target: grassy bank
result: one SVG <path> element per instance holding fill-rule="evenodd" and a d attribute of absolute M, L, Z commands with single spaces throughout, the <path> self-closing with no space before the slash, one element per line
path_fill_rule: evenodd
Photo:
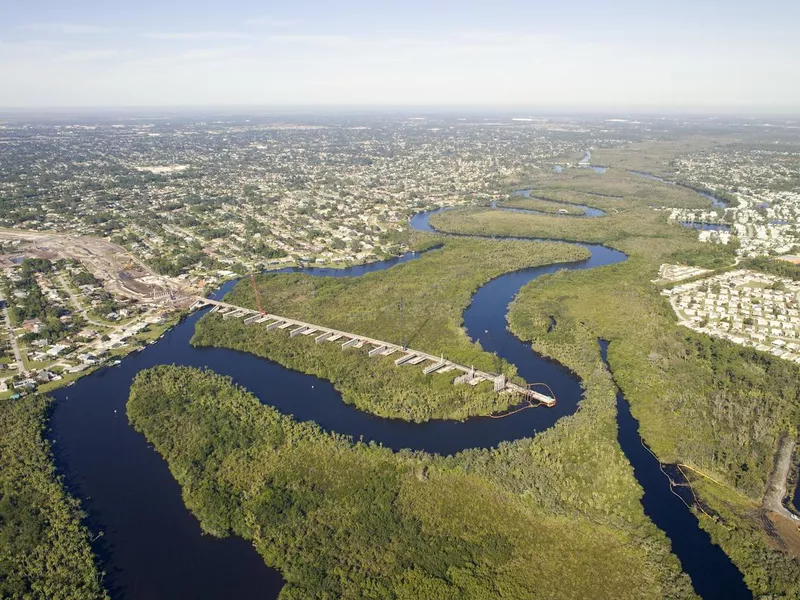
<path fill-rule="evenodd" d="M 462 326 L 462 316 L 475 290 L 491 279 L 509 271 L 553 262 L 577 260 L 589 256 L 584 250 L 563 244 L 502 242 L 424 236 L 423 244 L 442 243 L 444 247 L 428 252 L 418 260 L 357 278 L 322 278 L 299 274 L 262 275 L 256 280 L 265 308 L 282 315 L 403 345 L 488 371 L 515 376 L 515 367 L 482 350 L 479 344 L 470 341 Z M 217 315 L 207 315 L 199 321 L 192 343 L 201 346 L 224 346 L 268 357 L 284 365 L 328 379 L 342 393 L 345 401 L 378 415 L 420 421 L 435 418 L 460 418 L 504 410 L 512 397 L 493 393 L 488 382 L 477 387 L 452 385 L 453 373 L 425 377 L 420 367 L 394 367 L 394 357 L 366 359 L 362 350 L 341 351 L 338 344 L 318 344 L 303 335 L 290 339 L 285 331 L 266 332 L 265 324 L 245 326 L 237 320 L 225 321 Z M 255 302 L 249 279 L 238 284 L 225 299 L 230 303 L 255 308 Z"/>
<path fill-rule="evenodd" d="M 250 540 L 269 565 L 280 569 L 288 583 L 280 598 L 368 598 L 687 598 L 693 595 L 665 547 L 663 537 L 642 515 L 631 473 L 617 447 L 603 445 L 595 450 L 591 414 L 549 430 L 545 447 L 532 440 L 504 446 L 494 452 L 476 451 L 445 459 L 421 453 L 399 452 L 357 443 L 283 416 L 216 374 L 180 367 L 157 367 L 136 376 L 127 408 L 132 423 L 162 453 L 183 490 L 184 500 L 208 533 L 220 536 L 235 534 Z M 577 488 L 584 472 L 570 473 L 561 459 L 547 460 L 546 453 L 563 451 L 568 460 L 578 454 L 596 463 L 600 471 L 583 482 L 577 495 L 566 488 Z M 587 402 L 596 406 L 600 428 L 614 436 L 613 418 L 608 418 L 609 399 L 601 394 Z M 597 478 L 599 486 L 589 494 L 587 485 Z M 549 482 L 562 493 L 550 493 Z"/>
<path fill-rule="evenodd" d="M 14 400 L 0 400 L 0 597 L 50 600 L 107 598 L 89 543 L 89 532 L 81 523 L 82 514 L 78 502 L 65 491 L 55 472 L 49 445 L 44 436 L 50 399 L 37 395 Z"/>
<path fill-rule="evenodd" d="M 584 215 L 585 211 L 578 207 L 567 204 L 559 200 L 549 200 L 543 197 L 532 197 L 528 198 L 519 196 L 512 196 L 501 202 L 498 206 L 509 208 L 516 208 L 528 210 L 533 210 L 545 213 L 554 214 Z M 538 195 L 536 191 L 532 194 Z"/>

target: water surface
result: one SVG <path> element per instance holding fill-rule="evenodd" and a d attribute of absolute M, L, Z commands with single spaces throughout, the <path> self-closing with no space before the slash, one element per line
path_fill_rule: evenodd
<path fill-rule="evenodd" d="M 199 524 L 183 505 L 179 488 L 161 457 L 128 425 L 125 408 L 131 382 L 137 372 L 162 363 L 212 368 L 246 387 L 263 402 L 299 420 L 313 420 L 326 429 L 398 449 L 407 448 L 445 454 L 531 436 L 552 426 L 560 417 L 574 413 L 582 396 L 580 381 L 564 367 L 533 352 L 530 346 L 507 332 L 507 308 L 522 286 L 539 277 L 560 269 L 583 270 L 625 261 L 625 254 L 600 245 L 576 244 L 590 251 L 589 259 L 530 268 L 502 275 L 478 289 L 463 317 L 467 334 L 488 350 L 515 364 L 526 382 L 548 382 L 558 400 L 556 407 L 525 410 L 504 419 L 478 417 L 462 422 L 436 420 L 421 424 L 377 417 L 345 404 L 330 383 L 249 354 L 221 348 L 193 348 L 189 344 L 199 313 L 192 315 L 153 345 L 124 359 L 119 366 L 104 369 L 54 393 L 57 400 L 51 422 L 58 464 L 89 513 L 91 529 L 105 533 L 96 545 L 108 574 L 106 581 L 114 598 L 276 598 L 283 584 L 279 572 L 266 567 L 247 541 L 234 538 L 219 540 L 201 535 Z M 305 269 L 312 275 L 339 277 L 357 276 L 416 258 L 408 255 L 381 263 L 338 269 Z M 706 550 L 681 555 L 682 544 L 674 541 L 685 533 L 678 529 L 670 535 L 681 560 L 705 564 Z M 658 498 L 670 492 L 664 481 L 640 480 L 648 493 Z M 434 231 L 428 220 L 435 210 L 413 216 L 410 222 L 419 231 Z M 697 532 L 697 520 L 683 523 L 689 540 Z M 229 282 L 214 297 L 220 297 L 232 288 L 235 282 Z"/>
<path fill-rule="evenodd" d="M 646 514 L 669 538 L 673 553 L 679 558 L 682 568 L 690 576 L 695 591 L 705 600 L 728 600 L 751 599 L 752 595 L 744 583 L 743 576 L 720 547 L 712 542 L 709 534 L 699 527 L 697 518 L 678 495 L 671 493 L 668 479 L 659 462 L 640 438 L 638 423 L 632 415 L 628 404 L 621 391 L 617 389 L 618 438 L 621 448 L 633 467 L 635 477 L 645 491 L 641 502 Z M 601 355 L 608 369 L 607 353 L 609 342 L 601 341 Z"/>

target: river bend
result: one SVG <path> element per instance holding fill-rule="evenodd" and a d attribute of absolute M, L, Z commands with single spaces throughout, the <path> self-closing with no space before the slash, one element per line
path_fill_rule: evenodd
<path fill-rule="evenodd" d="M 57 399 L 51 422 L 57 463 L 73 493 L 82 498 L 91 528 L 104 534 L 94 545 L 107 571 L 106 583 L 113 598 L 275 598 L 283 585 L 279 572 L 268 568 L 247 541 L 235 538 L 219 540 L 201 534 L 198 522 L 184 506 L 178 484 L 173 479 L 164 461 L 129 424 L 124 410 L 132 380 L 139 371 L 162 363 L 210 368 L 235 380 L 266 403 L 299 420 L 313 420 L 325 429 L 382 444 L 393 449 L 409 448 L 448 455 L 468 448 L 497 446 L 500 442 L 529 437 L 552 426 L 558 419 L 575 411 L 582 396 L 580 381 L 563 366 L 540 356 L 506 329 L 506 315 L 509 305 L 522 286 L 539 277 L 561 269 L 584 270 L 625 261 L 624 253 L 597 244 L 576 244 L 590 251 L 589 259 L 524 269 L 499 276 L 478 289 L 463 317 L 468 335 L 488 350 L 515 364 L 521 377 L 530 382 L 547 382 L 559 400 L 555 408 L 526 410 L 504 419 L 472 418 L 463 422 L 436 420 L 421 424 L 377 417 L 345 404 L 329 382 L 292 370 L 256 356 L 222 348 L 194 348 L 189 344 L 199 313 L 187 318 L 155 344 L 125 358 L 119 366 L 105 368 L 53 394 Z M 340 277 L 357 276 L 418 258 L 411 253 L 400 258 L 341 270 L 305 269 L 306 274 Z M 411 218 L 413 228 L 430 232 L 430 211 Z M 231 281 L 212 296 L 219 298 L 235 285 Z M 662 484 L 655 494 L 669 493 L 668 487 Z M 703 561 L 702 551 L 694 560 Z"/>

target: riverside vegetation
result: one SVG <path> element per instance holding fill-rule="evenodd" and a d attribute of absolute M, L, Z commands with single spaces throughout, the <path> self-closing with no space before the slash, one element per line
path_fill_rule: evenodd
<path fill-rule="evenodd" d="M 591 375 L 607 393 L 592 392 L 580 413 L 566 419 L 542 435 L 489 450 L 473 450 L 448 458 L 359 443 L 280 414 L 220 375 L 191 368 L 159 366 L 137 375 L 128 404 L 128 417 L 164 457 L 183 491 L 184 500 L 205 531 L 218 536 L 234 534 L 251 540 L 268 565 L 279 568 L 287 582 L 280 598 L 392 598 L 407 599 L 478 598 L 692 598 L 693 592 L 661 534 L 642 513 L 631 469 L 615 444 L 614 407 L 608 400 L 610 377 L 601 367 Z"/>
<path fill-rule="evenodd" d="M 55 472 L 49 444 L 44 438 L 45 423 L 51 400 L 38 394 L 14 400 L 0 400 L 0 597 L 17 599 L 82 600 L 107 598 L 99 573 L 94 563 L 87 529 L 81 522 L 82 514 L 78 502 L 66 492 Z"/>
<path fill-rule="evenodd" d="M 800 559 L 777 547 L 763 523 L 758 508 L 781 433 L 797 436 L 800 419 L 800 371 L 797 366 L 774 357 L 676 327 L 673 312 L 650 281 L 657 277 L 658 266 L 664 262 L 685 262 L 711 268 L 726 268 L 733 260 L 731 248 L 701 244 L 692 233 L 666 223 L 664 217 L 644 208 L 634 199 L 607 218 L 578 222 L 536 215 L 510 215 L 497 211 L 451 211 L 434 216 L 430 222 L 440 230 L 472 234 L 538 236 L 547 234 L 608 244 L 630 255 L 624 263 L 584 272 L 563 272 L 542 278 L 522 290 L 510 309 L 509 324 L 516 336 L 531 341 L 536 349 L 582 374 L 595 368 L 594 357 L 576 350 L 600 337 L 612 340 L 608 358 L 615 376 L 640 424 L 641 435 L 663 462 L 688 464 L 697 471 L 689 471 L 695 491 L 713 519 L 698 513 L 701 522 L 745 574 L 746 583 L 755 594 L 789 598 L 800 596 Z M 697 473 L 703 473 L 724 485 L 716 485 Z M 551 316 L 558 324 L 551 329 Z M 589 393 L 592 385 L 584 378 Z"/>
<path fill-rule="evenodd" d="M 489 450 L 472 449 L 446 458 L 361 444 L 281 415 L 217 374 L 164 366 L 139 375 L 132 390 L 128 416 L 167 460 L 188 504 L 207 532 L 249 538 L 268 564 L 280 568 L 288 583 L 281 597 L 615 597 L 692 598 L 694 594 L 662 534 L 643 514 L 639 500 L 641 492 L 616 440 L 615 388 L 600 358 L 597 337 L 611 339 L 609 363 L 639 422 L 644 439 L 664 461 L 685 463 L 721 482 L 722 487 L 699 476 L 691 482 L 711 518 L 698 514 L 701 524 L 734 560 L 754 593 L 779 598 L 797 597 L 798 560 L 768 543 L 756 509 L 780 431 L 796 434 L 798 375 L 793 365 L 676 328 L 671 312 L 653 284 L 659 263 L 680 260 L 719 269 L 731 264 L 731 248 L 699 244 L 695 236 L 646 207 L 661 186 L 699 207 L 708 202 L 682 188 L 644 181 L 652 196 L 638 198 L 632 178 L 612 171 L 597 199 L 587 199 L 585 189 L 575 189 L 582 202 L 606 210 L 608 217 L 586 220 L 480 210 L 447 211 L 431 219 L 439 229 L 473 234 L 553 237 L 606 243 L 629 254 L 628 262 L 589 271 L 555 273 L 524 287 L 508 315 L 513 332 L 575 371 L 586 389 L 579 410 L 543 433 Z M 448 357 L 513 374 L 513 370 L 470 344 L 459 327 L 461 312 L 487 273 L 474 280 L 462 281 L 508 244 L 490 240 L 425 237 L 425 244 L 445 244 L 420 260 L 357 279 L 320 279 L 294 275 L 263 276 L 257 281 L 263 298 L 287 315 L 434 351 L 440 335 L 451 341 Z M 419 392 L 419 386 L 436 387 L 435 379 L 381 383 L 368 391 L 380 360 L 359 358 L 354 364 L 328 366 L 342 351 L 263 332 L 207 316 L 199 322 L 194 343 L 244 349 L 333 380 L 347 401 L 379 414 L 415 419 L 485 413 L 498 406 L 473 397 L 441 402 L 437 393 Z M 407 327 L 414 305 L 423 307 L 413 321 L 419 326 L 431 312 L 448 328 Z M 234 303 L 255 306 L 248 282 L 240 284 L 228 299 Z M 556 197 L 565 178 L 542 184 L 543 196 Z M 574 186 L 589 186 L 587 178 L 604 176 L 577 173 Z M 424 283 L 444 279 L 442 296 Z M 511 260 L 496 272 L 513 269 Z M 374 399 L 389 394 L 388 403 Z"/>
<path fill-rule="evenodd" d="M 561 213 L 576 216 L 584 215 L 586 211 L 572 205 L 563 203 L 555 198 L 551 199 L 544 197 L 532 197 L 512 196 L 497 206 L 512 208 L 516 208 L 528 210 L 533 210 L 546 213 L 557 214 Z"/>
<path fill-rule="evenodd" d="M 588 251 L 564 244 L 504 242 L 419 235 L 415 248 L 433 248 L 417 260 L 356 278 L 315 277 L 303 274 L 267 274 L 255 278 L 265 310 L 300 320 L 373 337 L 445 357 L 454 362 L 515 377 L 515 367 L 471 342 L 462 327 L 462 316 L 475 290 L 487 281 L 509 271 L 555 262 L 587 259 Z M 365 351 L 341 351 L 338 344 L 314 344 L 313 336 L 290 338 L 285 331 L 266 332 L 265 324 L 244 325 L 240 320 L 226 320 L 212 313 L 199 320 L 192 343 L 198 346 L 221 346 L 265 356 L 286 366 L 330 380 L 348 403 L 381 416 L 421 421 L 437 418 L 462 419 L 472 415 L 492 413 L 506 409 L 511 396 L 495 394 L 489 381 L 476 386 L 452 386 L 453 373 L 424 376 L 420 368 L 395 368 L 395 356 L 365 359 Z M 224 299 L 233 304 L 255 308 L 256 304 L 250 280 L 243 280 Z"/>

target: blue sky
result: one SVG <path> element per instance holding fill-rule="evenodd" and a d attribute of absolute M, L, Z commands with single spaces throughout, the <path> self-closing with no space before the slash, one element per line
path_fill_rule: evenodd
<path fill-rule="evenodd" d="M 261 105 L 266 106 L 488 106 L 556 110 L 691 110 L 714 111 L 758 110 L 800 113 L 800 62 L 796 59 L 800 2 L 754 1 L 589 2 L 581 0 L 565 3 L 516 0 L 399 2 L 296 0 L 292 2 L 139 0 L 135 2 L 72 0 L 0 0 L 0 107 Z"/>

